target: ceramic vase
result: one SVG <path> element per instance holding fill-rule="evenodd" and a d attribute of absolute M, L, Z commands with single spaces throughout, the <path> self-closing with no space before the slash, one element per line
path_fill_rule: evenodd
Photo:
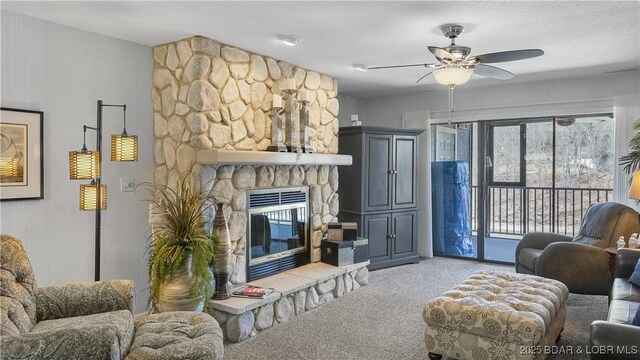
<path fill-rule="evenodd" d="M 229 279 L 229 275 L 231 247 L 228 226 L 224 216 L 222 203 L 218 203 L 216 206 L 216 211 L 214 219 L 212 232 L 218 239 L 218 243 L 215 252 L 215 256 L 212 262 L 215 284 L 215 290 L 212 298 L 215 300 L 221 300 L 228 299 L 230 295 L 228 284 Z"/>
<path fill-rule="evenodd" d="M 204 307 L 204 299 L 197 299 L 195 302 L 191 294 L 191 289 L 193 278 L 191 271 L 192 258 L 189 256 L 183 265 L 162 283 L 159 292 L 157 308 L 159 312 L 182 311 L 194 311 L 201 312 Z"/>

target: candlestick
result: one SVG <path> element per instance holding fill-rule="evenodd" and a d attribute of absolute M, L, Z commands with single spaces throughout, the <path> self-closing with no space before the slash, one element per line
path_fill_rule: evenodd
<path fill-rule="evenodd" d="M 299 117 L 300 105 L 295 96 L 296 90 L 287 90 L 285 93 L 285 119 L 286 123 L 285 138 L 285 144 L 289 152 L 300 152 L 303 150 L 300 143 L 300 121 Z"/>
<path fill-rule="evenodd" d="M 309 102 L 310 100 L 310 95 L 308 90 L 303 90 L 305 89 L 301 90 L 300 89 L 299 96 L 299 100 L 303 102 Z"/>
<path fill-rule="evenodd" d="M 280 95 L 273 95 L 272 107 L 275 108 L 281 108 L 283 107 L 283 103 L 282 98 Z"/>
<path fill-rule="evenodd" d="M 281 90 L 294 90 L 298 87 L 296 87 L 295 79 L 291 78 L 287 78 L 284 82 L 283 89 Z"/>
<path fill-rule="evenodd" d="M 284 120 L 282 115 L 284 111 L 281 104 L 282 100 L 280 96 L 278 95 L 274 95 L 274 100 L 276 96 L 280 99 L 280 107 L 274 106 L 271 113 L 272 118 L 271 131 L 271 143 L 267 150 L 267 151 L 280 152 L 287 152 L 287 148 L 283 143 L 283 128 L 282 130 Z"/>
<path fill-rule="evenodd" d="M 309 118 L 309 109 L 308 92 L 307 94 L 307 100 L 301 100 L 300 119 L 300 140 L 303 152 L 308 153 L 313 153 L 315 152 L 313 148 L 310 143 L 309 134 L 310 123 Z"/>

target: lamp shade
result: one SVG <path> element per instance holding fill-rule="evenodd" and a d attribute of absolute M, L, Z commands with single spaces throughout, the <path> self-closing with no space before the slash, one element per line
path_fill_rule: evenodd
<path fill-rule="evenodd" d="M 126 135 L 111 135 L 111 161 L 137 161 L 138 153 L 138 137 L 135 135 Z"/>
<path fill-rule="evenodd" d="M 84 151 L 69 151 L 69 175 L 71 180 L 88 179 L 95 179 L 100 178 L 100 153 L 96 151 Z"/>
<path fill-rule="evenodd" d="M 443 85 L 458 85 L 466 83 L 470 79 L 473 74 L 473 69 L 463 67 L 459 65 L 450 65 L 434 70 L 433 74 L 437 82 Z"/>
<path fill-rule="evenodd" d="M 98 189 L 96 184 L 88 184 L 86 185 L 81 185 L 80 190 L 80 210 L 96 210 L 98 201 L 97 190 Z M 100 209 L 104 211 L 107 207 L 107 185 L 103 183 L 100 187 Z"/>
<path fill-rule="evenodd" d="M 631 199 L 640 200 L 640 170 L 636 170 L 633 174 L 633 176 L 629 192 L 629 198 Z"/>
<path fill-rule="evenodd" d="M 19 176 L 19 167 L 18 169 L 19 158 L 15 157 L 10 158 L 4 157 L 0 157 L 0 176 L 5 177 L 14 177 Z"/>

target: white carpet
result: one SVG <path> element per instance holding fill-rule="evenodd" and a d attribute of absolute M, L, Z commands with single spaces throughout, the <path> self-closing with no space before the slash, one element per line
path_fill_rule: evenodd
<path fill-rule="evenodd" d="M 268 360 L 285 359 L 399 359 L 428 359 L 424 341 L 424 322 L 422 318 L 422 309 L 427 302 L 466 278 L 476 270 L 491 270 L 514 271 L 513 267 L 438 257 L 423 260 L 419 263 L 370 272 L 369 286 L 364 287 L 320 307 L 260 333 L 242 343 L 225 345 L 225 359 L 264 359 Z M 567 300 L 567 318 L 560 345 L 586 347 L 589 341 L 589 324 L 595 319 L 607 319 L 607 296 L 571 295 Z M 587 359 L 587 356 L 551 355 L 548 359 Z"/>

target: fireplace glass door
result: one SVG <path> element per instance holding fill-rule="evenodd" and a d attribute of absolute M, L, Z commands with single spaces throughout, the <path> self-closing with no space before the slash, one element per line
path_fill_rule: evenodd
<path fill-rule="evenodd" d="M 256 264 L 276 258 L 307 250 L 306 249 L 307 217 L 307 212 L 306 205 L 294 204 L 290 205 L 284 205 L 255 209 L 250 210 L 250 264 Z"/>

